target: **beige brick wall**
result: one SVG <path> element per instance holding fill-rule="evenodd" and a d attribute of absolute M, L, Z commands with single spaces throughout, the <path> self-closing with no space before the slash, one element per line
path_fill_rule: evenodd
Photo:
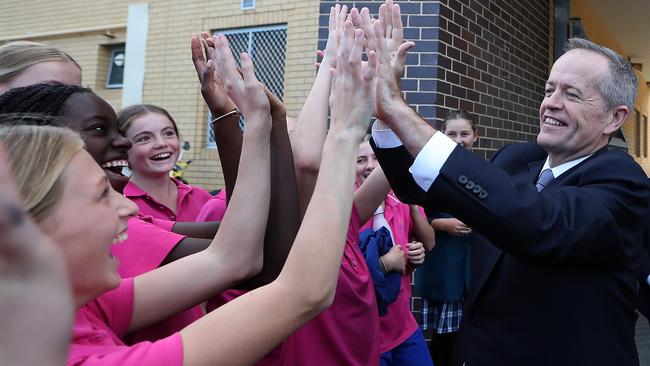
<path fill-rule="evenodd" d="M 143 102 L 158 105 L 167 109 L 179 125 L 183 139 L 188 140 L 193 146 L 184 158 L 193 160 L 186 174 L 189 182 L 211 189 L 222 187 L 223 181 L 216 150 L 206 148 L 207 110 L 201 98 L 200 90 L 190 56 L 190 35 L 202 31 L 277 24 L 288 24 L 284 93 L 284 100 L 290 115 L 297 115 L 311 86 L 315 73 L 313 65 L 317 43 L 319 0 L 258 0 L 256 9 L 240 11 L 240 1 L 227 0 L 199 1 L 151 0 L 149 4 L 149 26 L 146 56 Z M 128 5 L 143 1 L 112 0 L 108 2 L 71 0 L 67 1 L 39 1 L 5 2 L 0 17 L 0 43 L 16 39 L 29 39 L 51 44 L 70 53 L 83 68 L 83 84 L 92 88 L 118 110 L 121 106 L 121 89 L 105 89 L 109 52 L 106 45 L 125 42 Z M 109 30 L 114 39 L 104 35 Z"/>
<path fill-rule="evenodd" d="M 626 57 L 629 57 L 617 41 L 608 31 L 600 19 L 590 8 L 586 0 L 571 0 L 570 17 L 580 17 L 586 33 L 590 40 L 610 48 Z M 646 174 L 650 173 L 650 158 L 646 157 L 635 157 L 635 141 L 634 114 L 631 112 L 622 129 L 627 143 L 629 151 L 634 158 L 644 169 Z M 638 72 L 636 72 L 638 80 L 638 94 L 635 109 L 639 110 L 642 115 L 650 116 L 650 91 L 643 76 Z M 649 136 L 645 136 L 645 141 L 648 141 Z"/>

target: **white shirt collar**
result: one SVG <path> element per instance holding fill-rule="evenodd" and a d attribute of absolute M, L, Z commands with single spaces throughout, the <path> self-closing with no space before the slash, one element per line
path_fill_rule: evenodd
<path fill-rule="evenodd" d="M 551 168 L 554 178 L 560 177 L 559 176 L 580 163 L 592 155 L 591 154 L 571 161 L 569 161 L 554 167 L 550 168 L 550 164 L 548 156 L 540 173 L 545 170 Z"/>

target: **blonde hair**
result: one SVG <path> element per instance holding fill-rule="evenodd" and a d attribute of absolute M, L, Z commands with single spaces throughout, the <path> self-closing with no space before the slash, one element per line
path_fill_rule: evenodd
<path fill-rule="evenodd" d="M 0 81 L 7 81 L 16 76 L 28 67 L 42 62 L 55 61 L 68 61 L 73 63 L 80 69 L 80 65 L 67 53 L 57 48 L 36 42 L 26 41 L 16 41 L 0 46 Z"/>
<path fill-rule="evenodd" d="M 12 167 L 26 209 L 34 218 L 38 222 L 45 218 L 61 197 L 61 187 L 60 177 L 64 169 L 76 153 L 84 149 L 84 143 L 78 134 L 69 129 L 60 127 L 42 126 L 15 125 L 0 127 L 0 140 L 4 146 L 5 153 Z"/>

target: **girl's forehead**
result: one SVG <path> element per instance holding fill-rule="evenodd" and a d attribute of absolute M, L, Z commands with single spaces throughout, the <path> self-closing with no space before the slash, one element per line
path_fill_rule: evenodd
<path fill-rule="evenodd" d="M 453 119 L 447 120 L 444 125 L 448 128 L 452 127 L 461 128 L 472 128 L 472 123 L 465 119 L 460 118 L 456 119 Z"/>

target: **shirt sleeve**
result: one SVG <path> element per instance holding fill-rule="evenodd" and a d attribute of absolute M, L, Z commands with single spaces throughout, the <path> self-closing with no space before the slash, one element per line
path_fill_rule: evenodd
<path fill-rule="evenodd" d="M 154 224 L 135 218 L 131 218 L 128 223 L 128 239 L 121 243 L 114 245 L 111 249 L 112 254 L 119 258 L 120 264 L 118 271 L 123 278 L 132 277 L 145 273 L 159 267 L 169 253 L 185 236 L 174 233 Z"/>
<path fill-rule="evenodd" d="M 168 220 L 153 218 L 152 216 L 151 223 L 166 230 L 167 231 L 172 231 L 173 227 L 176 222 L 177 221 L 172 221 Z"/>
<path fill-rule="evenodd" d="M 227 206 L 225 190 L 222 190 L 218 195 L 212 198 L 205 203 L 201 209 L 196 219 L 197 222 L 216 221 L 221 221 L 224 217 Z"/>
<path fill-rule="evenodd" d="M 116 365 L 127 366 L 183 366 L 183 347 L 182 338 L 178 332 L 168 337 L 154 342 L 141 342 L 131 346 L 115 346 L 109 351 L 105 349 L 99 352 L 80 358 L 69 360 L 68 365 L 83 366 L 112 366 Z"/>
<path fill-rule="evenodd" d="M 382 148 L 392 148 L 397 147 L 402 145 L 401 141 L 393 131 L 385 126 L 380 120 L 376 120 L 372 127 L 372 137 L 377 147 Z"/>
<path fill-rule="evenodd" d="M 650 287 L 650 275 L 649 275 L 646 280 L 646 281 Z"/>
<path fill-rule="evenodd" d="M 413 165 L 409 168 L 409 172 L 411 173 L 416 184 L 425 191 L 429 191 L 428 190 L 439 174 L 440 170 L 447 160 L 457 145 L 440 131 L 436 131 L 429 141 L 425 145 L 415 158 Z"/>

